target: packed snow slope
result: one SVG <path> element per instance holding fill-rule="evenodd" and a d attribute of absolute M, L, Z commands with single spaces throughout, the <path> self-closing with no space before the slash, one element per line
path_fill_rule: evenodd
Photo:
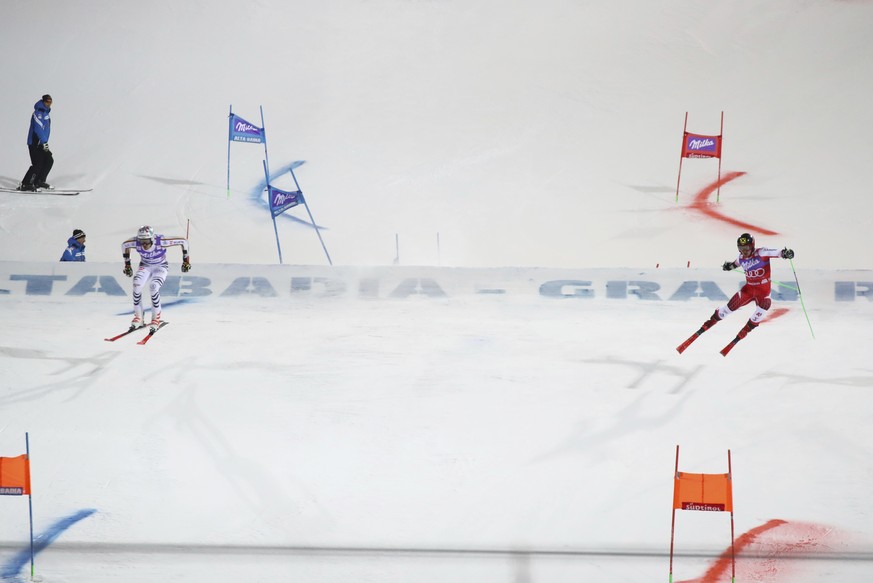
<path fill-rule="evenodd" d="M 33 466 L 35 532 L 44 540 L 51 532 L 58 538 L 36 557 L 39 574 L 64 582 L 186 580 L 227 582 L 245 580 L 558 582 L 594 579 L 637 581 L 666 577 L 676 445 L 682 472 L 726 473 L 731 450 L 741 581 L 864 581 L 873 563 L 873 531 L 866 506 L 873 469 L 873 420 L 870 407 L 873 286 L 869 271 L 800 271 L 804 301 L 791 288 L 794 274 L 783 260 L 773 270 L 780 287 L 771 317 L 723 358 L 718 352 L 746 322 L 748 307 L 706 333 L 681 356 L 674 350 L 741 282 L 740 275 L 707 269 L 594 270 L 205 265 L 181 275 L 176 262 L 165 286 L 164 315 L 171 323 L 145 346 L 136 346 L 144 331 L 110 344 L 102 339 L 124 329 L 130 313 L 129 284 L 116 263 L 0 262 L 0 306 L 5 317 L 0 340 L 0 455 L 20 455 L 29 431 Z M 679 511 L 676 532 L 676 581 L 703 575 L 730 542 L 730 521 L 725 513 Z M 4 496 L 0 526 L 0 573 L 26 574 L 28 527 L 26 500 Z M 85 517 L 63 529 L 56 525 L 84 513 Z"/>
<path fill-rule="evenodd" d="M 277 263 L 275 235 L 266 209 L 251 199 L 261 197 L 263 148 L 233 144 L 230 199 L 227 195 L 227 108 L 260 125 L 259 105 L 264 107 L 271 169 L 278 188 L 295 189 L 284 168 L 297 159 L 307 162 L 295 172 L 335 265 L 385 265 L 395 260 L 397 234 L 402 265 L 578 267 L 718 265 L 738 234 L 737 226 L 714 221 L 687 207 L 695 194 L 717 179 L 715 160 L 685 160 L 678 204 L 675 200 L 684 117 L 689 113 L 689 131 L 716 135 L 725 112 L 722 171 L 747 173 L 721 189 L 718 210 L 734 219 L 778 233 L 776 244 L 791 244 L 807 268 L 870 268 L 869 239 L 873 202 L 868 192 L 869 141 L 873 2 L 828 0 L 743 0 L 729 3 L 621 0 L 609 3 L 557 0 L 543 2 L 359 0 L 126 2 L 92 0 L 44 5 L 23 0 L 2 2 L 0 185 L 15 186 L 29 165 L 24 139 L 33 105 L 44 92 L 54 96 L 52 146 L 56 162 L 49 181 L 58 186 L 93 186 L 95 191 L 74 200 L 2 194 L 0 259 L 53 260 L 74 227 L 89 233 L 89 260 L 118 260 L 118 244 L 143 222 L 178 235 L 190 227 L 194 262 Z M 301 207 L 277 221 L 286 264 L 326 264 L 326 257 Z"/>

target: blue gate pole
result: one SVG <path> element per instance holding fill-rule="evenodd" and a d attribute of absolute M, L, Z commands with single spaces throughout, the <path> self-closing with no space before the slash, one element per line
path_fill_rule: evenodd
<path fill-rule="evenodd" d="M 30 529 L 31 568 L 31 581 L 34 577 L 34 547 L 33 524 L 32 499 L 32 494 L 28 493 L 29 507 Z M 29 435 L 26 431 L 26 451 L 28 463 L 28 483 L 30 480 L 30 473 L 29 468 L 30 464 Z"/>
<path fill-rule="evenodd" d="M 262 124 L 262 130 L 263 140 L 265 152 L 265 165 L 267 174 L 267 178 L 268 186 L 270 181 L 269 166 L 269 161 L 267 147 L 267 142 L 265 124 L 263 111 L 263 107 L 259 105 Z"/>
<path fill-rule="evenodd" d="M 283 264 L 282 254 L 278 234 L 277 226 L 272 207 L 272 198 L 270 183 L 270 177 L 268 172 L 268 168 L 266 160 L 263 162 L 266 179 L 268 209 L 269 209 L 273 223 L 277 246 L 280 265 Z"/>
<path fill-rule="evenodd" d="M 229 121 L 228 147 L 227 168 L 227 198 L 231 197 L 230 196 L 230 173 L 231 151 L 231 135 L 232 129 L 230 125 L 232 118 L 232 104 L 230 105 L 228 121 Z"/>
<path fill-rule="evenodd" d="M 306 197 L 303 195 L 303 203 L 305 207 L 323 249 L 326 255 L 328 262 L 332 267 L 332 261 L 321 235 L 320 236 L 320 231 L 314 219 L 306 201 Z M 293 165 L 289 170 L 294 180 L 297 191 L 302 193 L 295 175 L 293 171 Z"/>

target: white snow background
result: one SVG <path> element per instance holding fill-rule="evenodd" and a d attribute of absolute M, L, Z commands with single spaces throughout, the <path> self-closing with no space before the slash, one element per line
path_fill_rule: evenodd
<path fill-rule="evenodd" d="M 871 327 L 871 199 L 869 191 L 873 2 L 832 0 L 459 2 L 455 0 L 52 2 L 5 0 L 0 6 L 0 187 L 15 187 L 27 168 L 26 131 L 31 108 L 43 93 L 53 94 L 52 185 L 94 187 L 77 197 L 0 193 L 0 456 L 19 456 L 30 433 L 35 534 L 47 545 L 36 557 L 36 578 L 51 582 L 154 581 L 463 582 L 667 581 L 675 446 L 680 445 L 681 471 L 722 473 L 731 449 L 737 537 L 776 519 L 786 524 L 742 559 L 737 581 L 868 581 L 873 565 L 870 495 L 873 478 Z M 763 324 L 725 358 L 717 353 L 750 316 L 748 306 L 705 334 L 681 357 L 674 350 L 722 301 L 713 297 L 672 298 L 685 281 L 714 282 L 729 295 L 741 280 L 720 270 L 742 228 L 704 215 L 701 208 L 777 233 L 757 237 L 767 247 L 791 246 L 803 297 L 773 302 L 788 312 Z M 130 281 L 121 274 L 120 244 L 142 224 L 191 239 L 192 277 L 209 279 L 211 295 L 165 294 L 167 327 L 144 348 L 132 338 L 106 343 L 130 318 Z M 285 266 L 278 264 L 275 234 L 263 201 L 262 147 L 233 144 L 230 197 L 227 192 L 227 112 L 259 124 L 263 105 L 274 185 L 293 191 L 288 165 L 305 159 L 295 172 L 334 264 L 332 268 L 302 206 L 276 220 Z M 674 579 L 700 578 L 731 541 L 727 514 L 679 512 Z M 0 579 L 29 580 L 27 499 L 3 496 L 0 500 Z M 725 113 L 723 173 L 744 172 L 701 207 L 690 203 L 717 178 L 713 160 L 684 160 L 679 202 L 675 196 L 683 120 L 693 133 L 716 134 Z M 74 227 L 88 232 L 86 264 L 57 263 Z M 607 296 L 614 282 L 657 282 L 658 300 Z M 253 293 L 223 294 L 242 277 L 272 284 L 275 298 Z M 790 263 L 774 260 L 774 279 L 794 284 Z M 56 277 L 45 296 L 27 285 L 48 275 Z M 180 276 L 178 249 L 172 249 L 171 276 Z"/>

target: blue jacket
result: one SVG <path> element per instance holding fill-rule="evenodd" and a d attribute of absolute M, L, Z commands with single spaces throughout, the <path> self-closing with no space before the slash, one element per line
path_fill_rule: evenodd
<path fill-rule="evenodd" d="M 59 261 L 72 261 L 85 262 L 85 244 L 79 242 L 76 238 L 70 237 L 67 243 L 68 245 Z"/>
<path fill-rule="evenodd" d="M 44 102 L 41 100 L 34 105 L 34 112 L 31 119 L 27 142 L 28 145 L 37 145 L 47 143 L 49 140 L 51 129 L 50 108 L 46 106 Z"/>

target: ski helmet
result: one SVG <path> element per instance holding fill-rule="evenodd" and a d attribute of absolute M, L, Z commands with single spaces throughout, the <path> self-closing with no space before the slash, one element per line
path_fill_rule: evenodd
<path fill-rule="evenodd" d="M 747 233 L 743 233 L 737 240 L 737 247 L 740 253 L 743 257 L 747 257 L 751 256 L 755 249 L 755 242 L 754 238 L 751 234 Z"/>
<path fill-rule="evenodd" d="M 154 239 L 154 231 L 151 227 L 147 226 L 143 226 L 138 229 L 136 237 L 137 241 L 142 242 L 152 242 Z"/>

